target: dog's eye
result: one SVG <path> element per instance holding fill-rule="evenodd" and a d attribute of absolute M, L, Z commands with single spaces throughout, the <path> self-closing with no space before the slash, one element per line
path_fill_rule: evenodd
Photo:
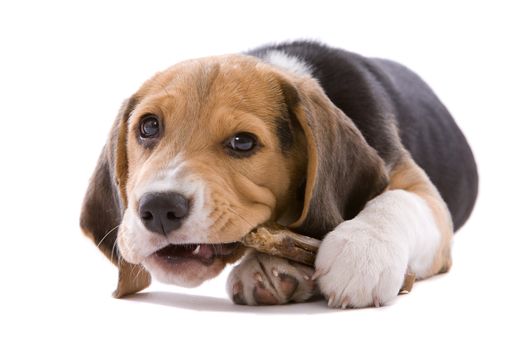
<path fill-rule="evenodd" d="M 234 151 L 239 152 L 248 152 L 253 150 L 257 146 L 257 141 L 255 135 L 249 133 L 243 132 L 244 133 L 239 133 L 233 136 L 227 143 L 227 147 Z"/>
<path fill-rule="evenodd" d="M 157 116 L 152 115 L 148 115 L 144 117 L 140 123 L 140 137 L 143 138 L 152 138 L 157 137 L 160 131 L 160 124 Z"/>

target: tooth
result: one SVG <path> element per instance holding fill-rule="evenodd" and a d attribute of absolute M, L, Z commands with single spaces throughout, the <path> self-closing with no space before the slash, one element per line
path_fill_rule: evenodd
<path fill-rule="evenodd" d="M 197 247 L 192 251 L 192 255 L 197 255 L 200 251 L 200 249 L 201 245 L 197 245 Z"/>

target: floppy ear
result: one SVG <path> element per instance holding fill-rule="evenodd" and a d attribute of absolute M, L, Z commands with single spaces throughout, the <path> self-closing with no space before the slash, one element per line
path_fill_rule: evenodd
<path fill-rule="evenodd" d="M 114 123 L 108 140 L 102 151 L 95 170 L 92 176 L 84 200 L 80 220 L 80 225 L 84 233 L 93 240 L 97 246 L 119 269 L 119 278 L 117 288 L 113 294 L 117 298 L 138 292 L 150 285 L 151 278 L 148 272 L 144 270 L 142 266 L 130 264 L 122 259 L 116 244 L 117 233 L 126 205 L 125 189 L 127 177 L 127 156 L 126 152 L 127 136 L 127 120 L 136 103 L 135 97 L 125 101 Z"/>
<path fill-rule="evenodd" d="M 312 79 L 305 79 L 295 82 L 285 81 L 282 85 L 287 105 L 291 113 L 297 120 L 304 133 L 307 143 L 308 162 L 304 190 L 304 202 L 301 215 L 290 227 L 305 234 L 321 238 L 340 223 L 357 215 L 368 201 L 385 190 L 388 181 L 384 163 L 377 153 L 367 142 L 350 118 L 331 102 L 317 82 Z"/>

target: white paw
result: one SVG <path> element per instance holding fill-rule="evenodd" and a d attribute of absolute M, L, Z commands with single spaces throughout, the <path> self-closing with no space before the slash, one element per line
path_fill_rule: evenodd
<path fill-rule="evenodd" d="M 337 308 L 378 306 L 383 305 L 395 298 L 401 288 L 408 263 L 408 248 L 406 243 L 397 232 L 385 232 L 389 226 L 374 225 L 358 220 L 350 220 L 342 223 L 323 240 L 316 259 L 316 270 L 315 277 L 321 292 L 328 300 L 328 306 Z"/>
<path fill-rule="evenodd" d="M 243 261 L 233 269 L 228 278 L 227 286 L 227 290 L 230 297 L 236 304 L 251 305 L 271 305 L 282 304 L 290 302 L 300 302 L 308 300 L 314 295 L 318 294 L 315 283 L 311 277 L 314 271 L 313 268 L 300 264 L 294 263 L 284 259 L 275 257 L 260 253 L 251 253 L 243 259 Z"/>

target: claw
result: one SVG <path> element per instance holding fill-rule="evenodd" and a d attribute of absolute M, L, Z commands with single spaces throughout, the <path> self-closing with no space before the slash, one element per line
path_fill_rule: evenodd
<path fill-rule="evenodd" d="M 335 293 L 331 293 L 328 301 L 328 306 L 331 307 L 333 306 L 335 299 Z"/>
<path fill-rule="evenodd" d="M 243 286 L 241 282 L 238 282 L 233 285 L 232 294 L 232 299 L 235 304 L 241 305 L 245 305 L 246 303 L 243 293 Z"/>
<path fill-rule="evenodd" d="M 258 282 L 262 283 L 263 281 L 262 275 L 260 273 L 256 273 L 255 272 L 254 277 Z"/>
<path fill-rule="evenodd" d="M 349 297 L 345 297 L 343 300 L 341 307 L 343 310 L 347 308 L 350 303 L 350 301 Z"/>
<path fill-rule="evenodd" d="M 327 273 L 326 272 L 324 269 L 317 269 L 311 277 L 312 280 L 316 280 L 317 279 L 323 275 Z"/>
<path fill-rule="evenodd" d="M 234 284 L 232 290 L 232 294 L 237 294 L 242 290 L 242 286 L 241 282 L 238 282 Z"/>
<path fill-rule="evenodd" d="M 374 297 L 373 299 L 373 303 L 376 308 L 379 308 L 381 305 L 379 301 L 379 298 L 378 297 Z"/>

